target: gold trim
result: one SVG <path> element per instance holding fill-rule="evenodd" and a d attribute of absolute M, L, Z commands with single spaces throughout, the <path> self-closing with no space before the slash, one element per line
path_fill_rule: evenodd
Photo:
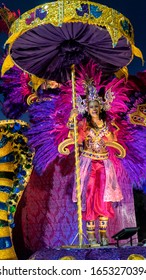
<path fill-rule="evenodd" d="M 5 178 L 0 178 L 0 186 L 4 186 L 2 185 L 6 186 L 11 187 L 13 186 L 13 180 Z"/>
<path fill-rule="evenodd" d="M 11 26 L 10 31 L 12 38 L 13 39 L 9 39 L 11 43 L 13 43 L 16 35 L 16 39 L 19 33 L 22 34 L 27 31 L 40 25 L 48 24 L 49 23 L 55 26 L 59 26 L 63 23 L 68 22 L 81 22 L 91 24 L 98 25 L 102 27 L 106 27 L 115 44 L 121 36 L 123 36 L 128 39 L 131 43 L 134 43 L 134 36 L 133 27 L 129 19 L 122 14 L 116 10 L 107 6 L 98 3 L 94 3 L 90 1 L 70 0 L 68 4 L 68 0 L 63 1 L 63 12 L 60 6 L 60 1 L 52 2 L 39 5 L 28 11 L 22 14 L 19 18 L 15 20 Z M 79 16 L 76 11 L 76 10 L 81 8 L 81 4 L 88 4 L 89 14 L 85 13 L 83 16 Z M 42 20 L 35 16 L 36 10 L 41 8 L 47 13 L 46 17 Z M 121 23 L 126 20 L 131 28 L 131 36 L 129 36 L 127 32 L 123 30 Z M 90 5 L 91 5 L 100 10 L 102 14 L 100 17 L 95 17 L 91 12 Z M 34 13 L 34 20 L 28 25 L 25 20 L 28 19 L 31 13 Z"/>
<path fill-rule="evenodd" d="M 32 94 L 30 94 L 27 98 L 27 103 L 29 106 L 35 102 L 39 100 L 36 92 Z"/>
<path fill-rule="evenodd" d="M 14 172 L 14 164 L 12 162 L 8 162 L 6 163 L 0 163 L 0 171 L 5 171 Z"/>
<path fill-rule="evenodd" d="M 123 67 L 116 72 L 115 73 L 115 74 L 118 79 L 122 79 L 120 78 L 125 77 L 127 81 L 129 75 L 127 66 L 126 66 L 124 67 Z"/>
<path fill-rule="evenodd" d="M 32 86 L 35 91 L 37 91 L 41 84 L 42 85 L 45 81 L 45 79 L 37 77 L 37 76 L 32 74 L 30 78 L 31 78 Z"/>
<path fill-rule="evenodd" d="M 108 221 L 109 218 L 104 216 L 99 216 L 99 221 Z"/>
<path fill-rule="evenodd" d="M 132 53 L 137 57 L 141 58 L 142 62 L 143 67 L 144 65 L 144 60 L 143 55 L 140 49 L 136 47 L 136 46 L 132 44 Z"/>
<path fill-rule="evenodd" d="M 102 153 L 97 153 L 91 152 L 84 150 L 82 152 L 82 156 L 97 160 L 103 160 L 108 159 L 108 152 Z"/>
<path fill-rule="evenodd" d="M 0 250 L 0 260 L 17 260 L 17 258 L 16 254 L 14 250 L 14 249 L 13 245 L 11 248 Z"/>
<path fill-rule="evenodd" d="M 8 219 L 8 212 L 6 210 L 2 210 L 1 208 L 0 213 L 0 219 L 7 221 Z"/>
<path fill-rule="evenodd" d="M 3 157 L 7 155 L 13 151 L 11 142 L 7 142 L 7 143 L 4 147 L 0 148 L 0 157 Z M 0 168 L 1 170 L 1 166 Z"/>
<path fill-rule="evenodd" d="M 129 113 L 129 118 L 131 123 L 137 125 L 146 126 L 146 114 L 145 114 L 142 112 L 141 112 L 140 108 L 143 107 L 145 107 L 146 109 L 146 103 L 141 104 L 137 105 L 136 111 L 130 114 Z M 135 121 L 133 118 L 134 116 L 139 118 L 138 119 L 138 122 L 135 118 Z M 141 119 L 140 121 L 139 119 L 140 117 Z"/>
<path fill-rule="evenodd" d="M 3 77 L 6 72 L 15 65 L 15 64 L 11 56 L 9 55 L 11 54 L 8 54 L 4 61 L 4 62 L 1 69 L 1 77 Z"/>
<path fill-rule="evenodd" d="M 75 260 L 77 259 L 73 256 L 64 256 L 60 258 L 58 259 L 60 260 Z"/>
<path fill-rule="evenodd" d="M 10 229 L 7 225 L 6 227 L 1 227 L 0 230 L 0 238 L 3 237 L 9 237 L 10 233 Z"/>
<path fill-rule="evenodd" d="M 2 125 L 13 124 L 18 123 L 22 125 L 29 126 L 27 122 L 21 120 L 13 119 L 9 119 L 7 120 L 0 120 L 0 127 Z"/>
<path fill-rule="evenodd" d="M 74 144 L 74 140 L 70 138 L 69 138 L 65 140 L 59 144 L 58 149 L 59 153 L 65 155 L 69 155 L 70 154 L 70 150 L 66 147 L 73 144 Z"/>
<path fill-rule="evenodd" d="M 108 147 L 111 147 L 117 149 L 115 150 L 119 150 L 117 151 L 120 153 L 115 155 L 119 158 L 124 158 L 126 155 L 126 151 L 124 147 L 120 144 L 116 142 L 107 142 L 104 144 Z"/>
<path fill-rule="evenodd" d="M 6 203 L 8 199 L 9 195 L 9 193 L 0 191 L 0 201 L 4 203 Z"/>
<path fill-rule="evenodd" d="M 127 260 L 145 260 L 145 257 L 139 254 L 132 254 L 128 256 Z"/>

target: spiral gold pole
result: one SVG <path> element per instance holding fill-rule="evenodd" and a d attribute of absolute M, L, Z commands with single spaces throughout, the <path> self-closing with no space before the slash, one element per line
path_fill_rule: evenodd
<path fill-rule="evenodd" d="M 78 133 L 77 120 L 75 116 L 74 118 L 74 134 L 75 152 L 75 166 L 76 184 L 77 204 L 78 210 L 77 209 L 78 219 L 78 230 L 79 242 L 79 246 L 81 247 L 83 242 L 83 238 L 82 221 L 82 215 L 81 198 L 81 194 L 80 177 L 80 167 L 79 154 L 78 137 Z M 76 107 L 76 98 L 75 81 L 75 65 L 72 65 L 71 67 L 71 71 L 72 89 L 72 97 L 73 109 L 77 108 Z"/>

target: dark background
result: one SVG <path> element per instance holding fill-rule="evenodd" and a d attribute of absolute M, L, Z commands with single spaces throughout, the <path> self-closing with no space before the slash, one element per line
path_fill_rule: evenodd
<path fill-rule="evenodd" d="M 141 50 L 143 54 L 144 60 L 146 59 L 146 20 L 146 0 L 141 0 L 137 1 L 131 0 L 102 0 L 98 1 L 92 1 L 97 2 L 101 4 L 106 5 L 117 10 L 124 15 L 130 20 L 132 24 L 134 29 L 135 39 L 135 45 Z M 146 195 L 139 191 L 134 191 L 135 203 L 135 208 L 137 220 L 137 225 L 140 226 L 139 235 L 139 241 L 146 239 Z M 20 9 L 21 14 L 34 7 L 48 2 L 52 2 L 53 1 L 31 0 L 5 0 L 0 2 L 0 7 L 3 2 L 10 10 L 16 11 Z M 141 60 L 135 57 L 134 59 L 128 67 L 130 74 L 136 74 L 137 72 L 146 70 L 146 64 L 142 65 Z M 0 49 L 2 52 L 4 43 L 7 38 L 5 34 L 0 34 Z M 27 113 L 21 118 L 28 122 Z M 5 119 L 5 117 L 2 113 L 0 108 L 0 119 Z"/>

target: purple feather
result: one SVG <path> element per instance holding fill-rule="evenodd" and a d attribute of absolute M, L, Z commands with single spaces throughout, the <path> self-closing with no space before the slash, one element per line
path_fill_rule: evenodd
<path fill-rule="evenodd" d="M 50 101 L 44 101 L 37 103 L 32 104 L 29 109 L 30 123 L 31 121 L 30 128 L 26 134 L 28 138 L 28 143 L 31 148 L 35 150 L 35 154 L 33 163 L 36 170 L 39 175 L 43 174 L 49 164 L 59 155 L 58 148 L 59 143 L 64 140 L 67 136 L 69 131 L 66 125 L 67 120 L 69 116 L 69 112 L 68 114 L 63 110 L 64 108 L 62 107 L 58 109 L 63 96 L 58 95 L 58 96 L 54 98 Z M 58 113 L 56 115 L 56 108 Z"/>
<path fill-rule="evenodd" d="M 1 80 L 0 86 L 0 90 L 4 97 L 4 101 L 2 106 L 2 110 L 4 114 L 7 118 L 17 119 L 17 118 L 21 117 L 21 115 L 27 111 L 28 107 L 28 105 L 26 101 L 27 96 L 31 94 L 31 87 L 27 84 L 30 80 L 28 74 L 24 73 L 23 71 L 16 67 L 14 67 L 6 73 L 2 79 Z"/>

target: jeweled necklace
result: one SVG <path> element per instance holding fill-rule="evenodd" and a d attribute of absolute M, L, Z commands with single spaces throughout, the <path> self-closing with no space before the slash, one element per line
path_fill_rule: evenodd
<path fill-rule="evenodd" d="M 96 125 L 98 124 L 92 120 L 91 122 L 92 122 L 94 128 L 99 130 L 100 129 L 104 126 L 104 123 L 102 121 L 100 125 Z"/>

